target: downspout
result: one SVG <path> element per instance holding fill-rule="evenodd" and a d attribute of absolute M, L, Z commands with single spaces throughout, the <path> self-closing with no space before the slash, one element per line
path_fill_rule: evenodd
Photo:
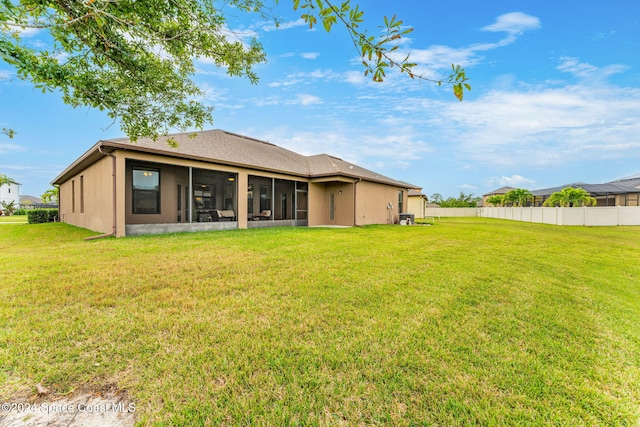
<path fill-rule="evenodd" d="M 113 214 L 112 225 L 112 232 L 90 237 L 85 238 L 85 241 L 93 240 L 102 238 L 107 237 L 111 237 L 116 236 L 117 228 L 116 216 L 117 212 L 116 203 L 117 200 L 116 195 L 116 157 L 112 153 L 108 153 L 103 151 L 102 146 L 98 146 L 98 151 L 102 154 L 108 156 L 112 158 L 112 203 L 113 209 L 112 216 Z"/>

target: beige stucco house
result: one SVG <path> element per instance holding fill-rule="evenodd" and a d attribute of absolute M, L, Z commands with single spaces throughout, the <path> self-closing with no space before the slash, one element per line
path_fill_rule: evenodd
<path fill-rule="evenodd" d="M 487 199 L 492 196 L 497 195 L 503 196 L 504 195 L 510 191 L 517 189 L 509 186 L 505 186 L 500 188 L 483 195 L 481 205 L 484 206 L 492 206 L 491 204 L 487 202 Z"/>
<path fill-rule="evenodd" d="M 304 156 L 270 143 L 220 130 L 170 135 L 179 145 L 173 149 L 167 142 L 167 136 L 157 140 L 143 139 L 133 143 L 127 139 L 101 140 L 63 171 L 52 183 L 60 188 L 60 219 L 68 223 L 116 237 L 171 232 L 215 230 L 289 225 L 294 226 L 340 225 L 345 226 L 396 223 L 407 207 L 410 184 L 392 179 L 329 155 Z"/>
<path fill-rule="evenodd" d="M 418 188 L 408 189 L 408 213 L 414 214 L 414 218 L 426 218 L 426 210 L 428 203 L 428 197 L 422 193 L 422 189 Z"/>

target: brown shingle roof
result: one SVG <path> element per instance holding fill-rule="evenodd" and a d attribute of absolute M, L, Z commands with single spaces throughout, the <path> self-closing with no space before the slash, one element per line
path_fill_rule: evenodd
<path fill-rule="evenodd" d="M 305 156 L 264 141 L 220 130 L 210 130 L 206 131 L 175 134 L 153 140 L 144 138 L 132 143 L 128 138 L 120 138 L 101 141 L 55 179 L 53 183 L 59 183 L 67 172 L 77 168 L 78 163 L 86 159 L 96 159 L 91 154 L 101 146 L 127 150 L 143 151 L 175 157 L 201 160 L 209 162 L 254 168 L 260 170 L 285 173 L 310 178 L 336 176 L 336 175 L 367 180 L 408 188 L 416 188 L 412 184 L 392 179 L 369 170 L 326 154 L 311 156 Z M 178 143 L 178 147 L 173 148 L 166 143 L 170 137 Z"/>
<path fill-rule="evenodd" d="M 498 195 L 505 194 L 512 190 L 516 190 L 515 189 L 514 187 L 506 186 L 492 191 L 483 195 L 484 196 Z"/>
<path fill-rule="evenodd" d="M 220 130 L 209 130 L 200 132 L 175 134 L 159 138 L 155 141 L 145 138 L 133 143 L 128 139 L 122 138 L 103 141 L 105 145 L 134 150 L 145 150 L 172 156 L 195 158 L 220 163 L 247 166 L 274 171 L 279 171 L 303 175 L 308 175 L 308 169 L 304 160 L 304 156 L 270 143 Z M 166 142 L 170 137 L 178 143 L 178 147 L 172 148 Z"/>

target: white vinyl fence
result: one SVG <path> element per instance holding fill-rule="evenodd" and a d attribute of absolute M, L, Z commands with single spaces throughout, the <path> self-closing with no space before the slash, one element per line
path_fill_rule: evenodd
<path fill-rule="evenodd" d="M 479 217 L 478 210 L 479 208 L 426 208 L 425 215 L 427 217 Z"/>
<path fill-rule="evenodd" d="M 472 216 L 549 224 L 571 226 L 617 226 L 640 225 L 640 207 L 630 206 L 617 206 L 615 207 L 582 207 L 570 208 L 548 207 L 494 207 L 472 208 L 427 208 L 426 215 L 432 217 L 455 217 Z"/>

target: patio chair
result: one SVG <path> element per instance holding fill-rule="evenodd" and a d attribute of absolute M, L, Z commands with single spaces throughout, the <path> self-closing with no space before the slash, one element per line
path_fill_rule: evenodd
<path fill-rule="evenodd" d="M 271 218 L 271 210 L 263 210 L 258 217 L 259 220 L 267 220 Z"/>

